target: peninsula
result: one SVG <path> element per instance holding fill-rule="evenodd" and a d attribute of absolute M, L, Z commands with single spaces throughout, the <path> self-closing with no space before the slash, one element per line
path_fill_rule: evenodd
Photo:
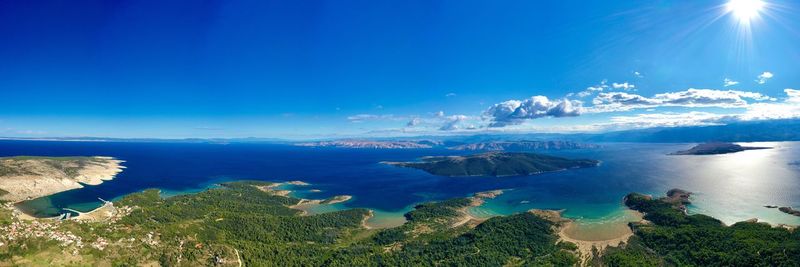
<path fill-rule="evenodd" d="M 108 157 L 44 157 L 19 156 L 0 158 L 0 200 L 12 202 L 17 202 L 49 195 L 73 189 L 82 188 L 82 184 L 97 185 L 106 180 L 112 180 L 124 167 L 120 165 L 123 161 Z"/>
<path fill-rule="evenodd" d="M 425 157 L 419 162 L 383 162 L 389 165 L 419 169 L 435 175 L 446 176 L 516 176 L 537 174 L 547 172 L 578 168 L 593 167 L 598 165 L 600 161 L 587 159 L 571 159 L 532 153 L 504 152 L 489 152 L 466 156 L 439 156 Z"/>
<path fill-rule="evenodd" d="M 687 150 L 679 151 L 669 154 L 672 155 L 708 155 L 723 154 L 734 153 L 749 150 L 766 149 L 770 149 L 770 147 L 747 147 L 732 143 L 727 143 L 715 142 L 713 143 L 707 143 L 699 144 Z"/>

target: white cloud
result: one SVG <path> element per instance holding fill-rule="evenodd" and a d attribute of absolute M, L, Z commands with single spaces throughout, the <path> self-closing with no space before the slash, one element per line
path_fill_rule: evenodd
<path fill-rule="evenodd" d="M 451 131 L 460 129 L 459 123 L 460 123 L 470 118 L 464 115 L 451 115 L 453 116 L 448 116 L 446 122 L 438 129 L 441 131 Z"/>
<path fill-rule="evenodd" d="M 757 75 L 757 80 L 755 80 L 758 84 L 762 84 L 766 83 L 767 80 L 773 78 L 774 76 L 774 74 L 770 72 L 766 71 L 764 72 L 758 76 Z"/>
<path fill-rule="evenodd" d="M 349 116 L 348 115 L 347 120 L 354 123 L 358 123 L 366 121 L 385 120 L 396 120 L 403 119 L 390 114 L 386 115 L 364 114 L 358 114 L 356 115 Z"/>
<path fill-rule="evenodd" d="M 724 87 L 734 86 L 735 85 L 739 84 L 739 82 L 737 81 L 732 80 L 728 78 L 725 78 L 723 82 Z"/>
<path fill-rule="evenodd" d="M 633 73 L 636 77 L 641 78 L 645 77 L 644 76 L 643 74 L 638 71 L 634 71 Z"/>
<path fill-rule="evenodd" d="M 597 124 L 592 128 L 606 130 L 612 130 L 638 128 L 663 127 L 693 126 L 702 125 L 717 125 L 737 121 L 767 120 L 780 119 L 793 119 L 800 118 L 800 90 L 790 89 L 788 88 L 783 91 L 788 95 L 782 102 L 765 102 L 753 103 L 746 106 L 746 110 L 742 113 L 734 114 L 722 114 L 706 112 L 668 113 L 640 114 L 629 116 L 614 116 L 610 118 L 610 123 L 601 124 Z"/>
<path fill-rule="evenodd" d="M 570 117 L 579 116 L 583 110 L 581 101 L 565 99 L 559 100 L 551 100 L 544 96 L 535 96 L 524 100 L 510 100 L 500 103 L 494 105 L 484 112 L 484 115 L 492 121 L 489 127 L 501 127 L 519 124 L 527 120 L 548 117 Z"/>
<path fill-rule="evenodd" d="M 450 92 L 452 93 L 448 93 L 444 96 L 449 97 L 453 97 L 457 95 L 458 94 L 454 93 Z"/>
<path fill-rule="evenodd" d="M 760 93 L 731 90 L 697 89 L 692 88 L 684 91 L 672 92 L 657 94 L 650 98 L 639 95 L 622 92 L 615 92 L 601 93 L 592 100 L 593 106 L 587 109 L 590 112 L 600 112 L 623 111 L 634 109 L 659 107 L 660 106 L 703 107 L 721 107 L 725 108 L 746 107 L 749 103 L 744 99 L 750 99 L 759 101 L 774 100 L 774 99 Z"/>
<path fill-rule="evenodd" d="M 800 103 L 800 90 L 788 88 L 787 88 L 783 91 L 787 94 L 787 98 L 786 102 L 795 103 Z"/>
<path fill-rule="evenodd" d="M 603 80 L 597 85 L 588 87 L 583 91 L 576 93 L 571 93 L 566 96 L 570 97 L 574 95 L 581 98 L 586 97 L 592 95 L 596 92 L 601 92 L 610 87 L 607 84 L 607 80 Z"/>
<path fill-rule="evenodd" d="M 709 125 L 718 125 L 723 120 L 730 119 L 730 115 L 723 115 L 714 113 L 693 111 L 684 113 L 673 113 L 669 112 L 665 113 L 640 114 L 629 116 L 614 116 L 610 118 L 610 123 L 598 125 L 605 129 L 624 129 L 641 128 L 664 127 L 690 126 Z"/>
<path fill-rule="evenodd" d="M 632 90 L 635 89 L 635 85 L 627 82 L 621 83 L 616 83 L 616 82 L 611 84 L 614 89 L 622 89 L 626 91 Z"/>
<path fill-rule="evenodd" d="M 405 126 L 404 130 L 416 129 L 418 131 L 451 131 L 465 129 L 475 128 L 475 126 L 467 123 L 477 122 L 481 119 L 479 117 L 456 114 L 458 115 L 445 115 L 443 110 L 423 116 L 399 117 L 391 117 L 386 119 L 395 120 L 399 118 L 404 118 L 408 119 Z"/>
<path fill-rule="evenodd" d="M 750 105 L 745 113 L 740 115 L 738 119 L 745 120 L 759 120 L 782 119 L 787 119 L 800 118 L 800 90 L 797 90 L 788 88 L 783 90 L 787 96 L 783 102 L 773 103 L 775 102 L 761 103 L 757 103 Z"/>
<path fill-rule="evenodd" d="M 413 118 L 405 125 L 408 127 L 414 127 L 420 124 L 421 123 L 421 119 L 416 117 L 414 118 Z"/>

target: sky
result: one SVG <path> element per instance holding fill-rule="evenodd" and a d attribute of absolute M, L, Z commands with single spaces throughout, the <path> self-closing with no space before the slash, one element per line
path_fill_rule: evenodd
<path fill-rule="evenodd" d="M 397 136 L 532 132 L 597 132 L 654 127 L 725 124 L 734 121 L 800 117 L 800 14 L 800 2 L 771 0 L 695 1 L 605 1 L 583 0 L 551 1 L 358 1 L 346 0 L 324 1 L 66 1 L 0 1 L 0 137 L 53 137 L 186 138 L 265 137 L 300 139 L 375 136 Z"/>

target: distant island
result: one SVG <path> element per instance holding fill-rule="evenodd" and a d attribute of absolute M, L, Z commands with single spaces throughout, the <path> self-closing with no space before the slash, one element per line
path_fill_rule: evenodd
<path fill-rule="evenodd" d="M 451 150 L 466 151 L 514 151 L 512 152 L 543 150 L 592 149 L 601 147 L 594 144 L 582 143 L 570 141 L 528 141 L 524 140 L 516 141 L 485 141 L 471 142 L 449 141 L 440 141 L 424 139 L 416 140 L 378 140 L 356 139 L 344 139 L 340 140 L 336 140 L 309 142 L 295 143 L 294 146 L 311 147 L 324 147 L 345 148 L 368 149 L 413 149 L 446 148 Z"/>
<path fill-rule="evenodd" d="M 295 146 L 314 147 L 326 147 L 349 148 L 385 149 L 410 149 L 431 148 L 439 144 L 434 141 L 385 141 L 363 140 L 336 140 L 334 141 L 324 141 L 314 142 L 296 143 Z"/>
<path fill-rule="evenodd" d="M 782 212 L 792 215 L 796 216 L 800 216 L 800 210 L 796 210 L 791 207 L 781 207 L 778 209 Z"/>
<path fill-rule="evenodd" d="M 711 143 L 707 143 L 699 144 L 695 146 L 688 150 L 679 151 L 669 154 L 672 155 L 708 155 L 723 154 L 734 153 L 749 150 L 766 149 L 770 149 L 770 147 L 747 147 L 732 143 L 713 142 Z"/>
<path fill-rule="evenodd" d="M 528 175 L 575 168 L 593 167 L 598 165 L 600 161 L 585 159 L 570 159 L 539 154 L 529 153 L 505 152 L 489 152 L 466 156 L 437 156 L 425 157 L 419 162 L 384 162 L 394 166 L 414 168 L 422 170 L 435 175 L 446 176 L 507 176 Z"/>
<path fill-rule="evenodd" d="M 543 150 L 559 150 L 582 149 L 590 149 L 599 148 L 600 146 L 592 144 L 572 142 L 573 141 L 493 141 L 489 142 L 482 142 L 460 145 L 450 147 L 447 149 L 463 151 L 520 151 Z"/>
<path fill-rule="evenodd" d="M 45 157 L 19 156 L 15 157 L 0 157 L 0 201 L 17 202 L 49 195 L 73 189 L 82 188 L 82 184 L 97 185 L 106 180 L 110 180 L 124 168 L 120 165 L 123 161 L 108 157 Z"/>

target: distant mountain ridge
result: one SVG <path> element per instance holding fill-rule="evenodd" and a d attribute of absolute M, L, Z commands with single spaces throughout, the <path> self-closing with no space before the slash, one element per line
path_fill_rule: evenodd
<path fill-rule="evenodd" d="M 373 137 L 338 139 L 310 139 L 304 143 L 321 142 L 335 142 L 345 140 L 357 140 L 377 142 L 416 142 L 422 145 L 429 145 L 433 147 L 446 146 L 456 146 L 474 143 L 515 141 L 548 141 L 555 140 L 590 143 L 609 142 L 673 143 L 734 142 L 785 141 L 800 141 L 800 119 L 787 119 L 785 120 L 773 120 L 734 122 L 724 125 L 672 127 L 662 127 L 599 133 L 503 133 L 481 132 L 472 134 L 444 135 L 426 135 L 395 137 Z M 150 138 L 118 138 L 96 137 L 0 137 L 0 140 L 58 141 L 129 142 L 211 143 L 219 144 L 240 143 L 263 143 L 292 145 L 302 141 L 277 138 L 259 138 L 255 137 L 241 138 L 194 138 L 172 139 Z"/>
<path fill-rule="evenodd" d="M 410 149 L 433 148 L 442 144 L 438 142 L 428 141 L 384 141 L 362 140 L 335 140 L 333 141 L 307 142 L 294 144 L 297 146 L 310 147 L 326 147 L 349 148 L 387 149 Z"/>
<path fill-rule="evenodd" d="M 771 141 L 800 141 L 800 120 L 779 120 L 736 122 L 725 125 L 707 126 L 699 126 L 664 128 L 654 128 L 594 134 L 572 135 L 578 140 L 592 142 L 649 142 L 654 143 L 715 142 L 748 142 Z"/>
<path fill-rule="evenodd" d="M 450 147 L 447 149 L 463 151 L 522 151 L 545 150 L 559 150 L 582 149 L 586 149 L 599 148 L 599 145 L 574 142 L 570 141 L 492 141 L 490 142 L 483 142 L 467 144 Z"/>

